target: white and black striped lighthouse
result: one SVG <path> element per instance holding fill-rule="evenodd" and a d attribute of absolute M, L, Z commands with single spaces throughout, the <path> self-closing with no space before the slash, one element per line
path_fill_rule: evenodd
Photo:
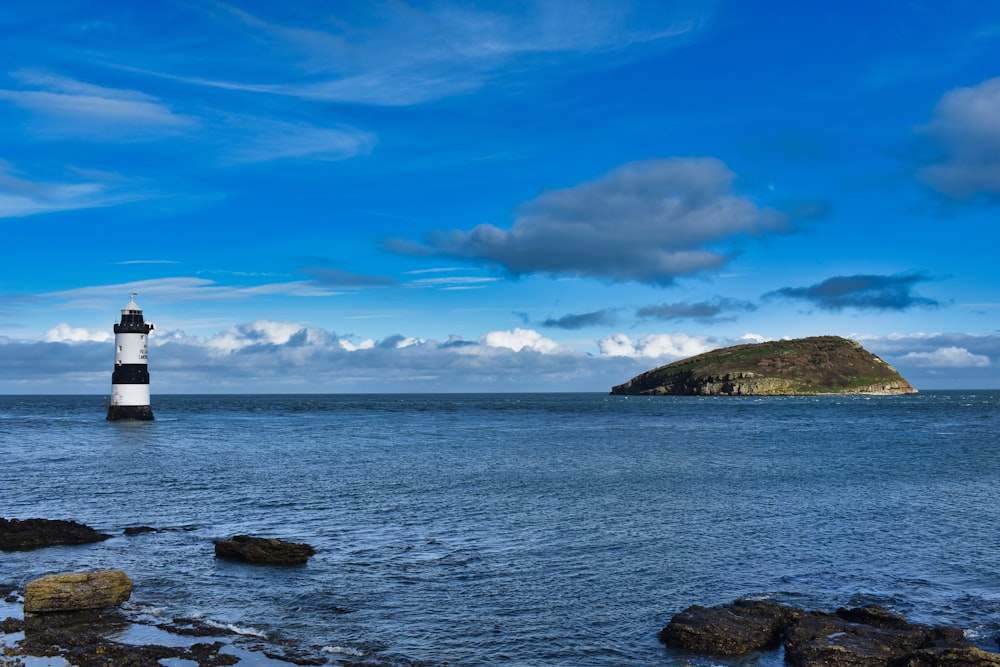
<path fill-rule="evenodd" d="M 130 296 L 130 301 L 121 311 L 121 322 L 114 325 L 115 339 L 115 364 L 112 376 L 112 394 L 107 416 L 107 420 L 129 419 L 152 420 L 153 415 L 150 403 L 149 378 L 147 359 L 147 340 L 149 332 L 154 329 L 154 324 L 144 322 L 142 311 L 133 299 L 138 294 L 133 292 Z"/>

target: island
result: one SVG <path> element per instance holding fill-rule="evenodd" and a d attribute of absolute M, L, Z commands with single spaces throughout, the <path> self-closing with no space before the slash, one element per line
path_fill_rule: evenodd
<path fill-rule="evenodd" d="M 613 386 L 611 395 L 784 396 L 826 394 L 912 394 L 917 392 L 892 366 L 868 351 L 858 342 L 837 336 L 817 336 L 797 339 L 745 344 L 718 349 L 671 363 L 643 373 L 622 384 Z"/>

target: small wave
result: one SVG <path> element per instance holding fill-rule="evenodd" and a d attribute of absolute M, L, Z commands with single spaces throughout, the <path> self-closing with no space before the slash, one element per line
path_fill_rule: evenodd
<path fill-rule="evenodd" d="M 336 646 L 324 646 L 320 650 L 325 653 L 345 655 L 355 657 L 362 657 L 365 655 L 364 651 L 350 647 Z"/>
<path fill-rule="evenodd" d="M 228 631 L 238 635 L 249 636 L 265 639 L 268 637 L 265 632 L 251 627 L 246 627 L 231 623 L 226 623 L 209 619 L 203 619 L 201 622 L 207 626 Z"/>

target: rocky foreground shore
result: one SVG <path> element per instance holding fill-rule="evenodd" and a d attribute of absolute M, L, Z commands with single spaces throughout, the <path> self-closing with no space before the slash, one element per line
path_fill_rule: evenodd
<path fill-rule="evenodd" d="M 84 572 L 53 573 L 28 582 L 21 592 L 15 584 L 0 582 L 0 599 L 9 604 L 21 604 L 24 618 L 7 617 L 0 622 L 0 667 L 20 667 L 30 658 L 60 657 L 75 667 L 142 667 L 161 665 L 161 659 L 177 659 L 191 661 L 201 667 L 218 667 L 241 663 L 232 641 L 239 633 L 194 619 L 176 618 L 166 623 L 155 623 L 129 618 L 119 607 L 130 599 L 133 583 L 126 573 L 118 570 L 92 570 Z M 102 541 L 112 536 L 75 522 L 43 519 L 9 520 L 0 518 L 0 551 L 29 551 L 57 545 L 76 545 Z M 236 535 L 231 538 L 215 541 L 216 557 L 259 565 L 301 565 L 315 552 L 312 546 L 270 538 Z M 249 648 L 253 665 L 328 665 L 328 659 L 314 650 L 282 645 L 274 641 Z M 170 645 L 125 643 L 108 638 L 138 624 L 150 625 L 170 635 L 211 639 L 201 642 L 168 641 Z M 125 535 L 135 535 L 158 530 L 147 526 L 125 528 Z"/>
<path fill-rule="evenodd" d="M 850 609 L 842 608 L 832 613 L 805 610 L 768 601 L 742 600 L 713 607 L 693 606 L 675 615 L 659 635 L 659 640 L 672 649 L 709 656 L 741 656 L 756 651 L 784 648 L 786 661 L 797 667 L 1000 667 L 1000 654 L 984 650 L 967 641 L 961 629 L 950 627 L 917 625 L 876 605 Z"/>
<path fill-rule="evenodd" d="M 681 661 L 688 662 L 692 656 L 702 656 L 714 663 L 739 661 L 741 657 L 755 652 L 784 650 L 785 661 L 796 667 L 1000 667 L 1000 654 L 969 643 L 960 628 L 918 625 L 877 605 L 828 612 L 810 611 L 769 601 L 741 600 L 711 608 L 694 605 L 674 615 L 657 637 Z M 58 657 L 77 667 L 138 667 L 161 665 L 164 659 L 191 661 L 201 667 L 218 667 L 242 662 L 227 635 L 238 634 L 195 619 L 175 618 L 166 624 L 129 618 L 118 608 L 130 598 L 133 581 L 118 569 L 47 574 L 24 585 L 23 597 L 16 585 L 0 583 L 0 598 L 9 604 L 22 604 L 23 618 L 8 617 L 0 622 L 0 667 L 23 667 L 21 658 Z M 31 519 L 23 521 L 0 519 L 0 551 L 30 550 L 58 544 L 78 544 L 99 541 L 111 537 L 74 522 Z M 238 534 L 229 539 L 215 541 L 216 557 L 267 566 L 303 565 L 315 552 L 311 545 Z M 330 658 L 318 651 L 268 641 L 251 648 L 255 656 L 249 662 L 255 666 L 330 665 Z M 125 643 L 108 638 L 139 622 L 175 636 L 205 638 L 206 642 L 166 642 L 171 645 Z M 337 665 L 378 667 L 381 663 L 373 657 L 336 656 Z M 158 530 L 149 526 L 127 528 L 124 533 L 132 535 Z"/>

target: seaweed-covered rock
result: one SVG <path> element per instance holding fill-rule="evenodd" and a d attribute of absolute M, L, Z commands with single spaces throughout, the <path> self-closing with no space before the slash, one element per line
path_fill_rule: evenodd
<path fill-rule="evenodd" d="M 673 648 L 714 655 L 738 655 L 770 646 L 777 646 L 786 627 L 805 614 L 803 610 L 768 601 L 739 600 L 732 603 L 711 607 L 693 606 L 675 615 L 659 635 L 660 641 Z"/>
<path fill-rule="evenodd" d="M 271 538 L 266 538 L 244 535 L 236 535 L 228 540 L 218 540 L 214 542 L 216 557 L 256 564 L 277 565 L 292 565 L 305 563 L 315 552 L 314 548 L 308 544 L 289 542 Z"/>
<path fill-rule="evenodd" d="M 55 545 L 73 545 L 97 542 L 108 539 L 110 535 L 97 532 L 88 526 L 71 521 L 35 518 L 23 520 L 0 518 L 0 551 L 27 551 Z"/>
<path fill-rule="evenodd" d="M 85 572 L 73 572 L 47 575 L 28 583 L 25 588 L 24 609 L 25 613 L 41 613 L 89 610 L 118 605 L 130 598 L 132 587 L 132 580 L 121 570 L 92 570 Z"/>

